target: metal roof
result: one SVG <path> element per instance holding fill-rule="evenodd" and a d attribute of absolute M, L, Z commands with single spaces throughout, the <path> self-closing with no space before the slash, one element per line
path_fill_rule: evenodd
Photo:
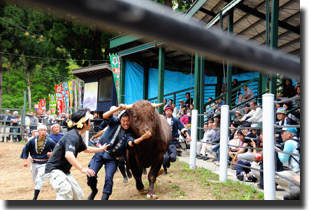
<path fill-rule="evenodd" d="M 220 11 L 229 6 L 229 3 L 234 2 L 239 2 L 234 7 L 233 31 L 235 35 L 240 36 L 248 40 L 255 41 L 266 46 L 266 0 L 244 0 L 240 1 L 220 0 L 208 0 L 203 5 L 194 15 L 193 17 L 197 19 L 198 21 L 208 23 L 212 21 Z M 300 57 L 300 0 L 279 0 L 278 39 L 278 50 L 283 51 L 281 52 L 292 54 Z M 227 31 L 227 16 L 224 16 L 223 23 L 223 29 Z M 221 27 L 218 20 L 214 26 Z M 272 7 L 270 0 L 270 13 Z"/>
<path fill-rule="evenodd" d="M 108 63 L 102 63 L 104 64 L 100 64 L 86 67 L 75 69 L 72 70 L 72 74 L 83 80 L 87 77 L 100 75 L 107 74 L 107 73 L 112 74 L 111 65 Z"/>
<path fill-rule="evenodd" d="M 239 36 L 256 42 L 262 45 L 266 45 L 266 9 L 265 0 L 196 0 L 184 16 L 191 16 L 196 20 L 206 26 L 206 30 L 211 23 L 220 28 L 219 14 L 221 10 L 223 14 L 223 30 L 227 31 L 228 23 L 228 11 L 231 10 L 234 12 L 233 25 L 233 32 L 235 36 Z M 168 43 L 161 43 L 156 41 L 150 42 L 139 37 L 131 41 L 114 47 L 111 49 L 118 53 L 127 52 L 145 44 L 154 44 L 137 52 L 125 54 L 131 59 L 142 65 L 157 68 L 158 64 L 158 46 L 164 46 L 166 55 L 165 60 L 165 69 L 186 72 L 194 72 L 194 51 L 190 54 L 184 52 L 177 47 L 179 46 L 173 46 Z M 280 0 L 279 4 L 278 41 L 278 50 L 290 54 L 300 57 L 300 4 L 299 0 Z M 208 70 L 208 75 L 216 75 L 218 70 L 223 68 L 224 60 L 216 60 L 216 62 L 208 61 L 206 67 Z M 233 66 L 233 73 L 245 71 Z M 272 9 L 270 0 L 270 14 Z M 271 17 L 268 19 L 271 21 Z"/>

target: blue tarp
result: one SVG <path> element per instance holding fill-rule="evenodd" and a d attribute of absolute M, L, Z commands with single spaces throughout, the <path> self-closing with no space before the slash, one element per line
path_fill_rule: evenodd
<path fill-rule="evenodd" d="M 127 61 L 126 60 L 125 73 L 125 103 L 130 104 L 143 99 L 143 78 L 144 68 L 137 64 Z M 192 87 L 194 87 L 194 74 L 186 74 L 181 72 L 177 72 L 166 70 L 164 72 L 164 94 L 168 94 L 174 92 Z M 157 97 L 158 93 L 158 69 L 152 68 L 149 69 L 148 90 L 148 98 Z M 248 72 L 250 73 L 237 74 L 232 76 L 233 79 L 236 78 L 240 81 L 247 80 L 259 77 L 259 74 L 255 72 Z M 217 80 L 216 76 L 205 76 L 205 84 L 216 84 Z"/>

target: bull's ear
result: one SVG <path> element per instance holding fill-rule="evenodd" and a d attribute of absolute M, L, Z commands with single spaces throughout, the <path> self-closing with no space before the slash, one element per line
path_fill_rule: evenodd
<path fill-rule="evenodd" d="M 152 104 L 153 108 L 157 108 L 163 105 L 163 103 L 159 103 L 155 104 L 156 103 Z"/>

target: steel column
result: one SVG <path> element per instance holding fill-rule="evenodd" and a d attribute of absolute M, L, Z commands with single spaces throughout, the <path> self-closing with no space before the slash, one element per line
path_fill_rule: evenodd
<path fill-rule="evenodd" d="M 162 103 L 163 102 L 164 88 L 164 76 L 165 58 L 165 49 L 163 47 L 159 47 L 159 52 L 158 75 L 158 103 Z M 158 111 L 161 115 L 163 112 L 163 107 L 161 106 L 159 108 L 158 106 Z"/>
<path fill-rule="evenodd" d="M 232 85 L 232 66 L 230 62 L 227 62 L 227 90 L 225 102 L 229 107 L 230 110 L 231 108 L 231 97 L 232 93 L 231 89 Z M 229 10 L 228 23 L 228 33 L 233 33 L 233 18 L 234 12 L 233 8 L 230 12 Z"/>
<path fill-rule="evenodd" d="M 148 84 L 149 70 L 149 66 L 144 66 L 144 71 L 143 86 L 143 99 L 146 100 L 148 99 Z"/>
<path fill-rule="evenodd" d="M 272 4 L 271 23 L 271 38 L 270 47 L 274 49 L 277 49 L 278 45 L 278 27 L 279 9 L 279 0 L 272 0 Z M 276 76 L 270 76 L 270 93 L 272 93 L 276 99 L 276 82 L 277 80 Z"/>
<path fill-rule="evenodd" d="M 203 114 L 204 112 L 204 92 L 205 74 L 205 60 L 201 55 L 199 61 L 199 101 L 195 102 L 198 103 L 199 103 L 199 114 Z M 198 121 L 198 125 L 199 127 L 203 127 L 204 121 L 204 116 L 199 116 Z M 198 134 L 199 139 L 202 139 L 204 134 L 204 130 L 199 129 L 199 136 Z"/>

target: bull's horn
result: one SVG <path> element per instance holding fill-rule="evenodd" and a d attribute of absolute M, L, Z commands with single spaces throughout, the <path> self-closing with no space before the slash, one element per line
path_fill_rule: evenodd
<path fill-rule="evenodd" d="M 131 103 L 130 105 L 126 105 L 127 109 L 131 109 L 133 106 Z"/>
<path fill-rule="evenodd" d="M 163 103 L 154 104 L 156 103 L 152 104 L 153 108 L 157 108 L 163 105 Z"/>

